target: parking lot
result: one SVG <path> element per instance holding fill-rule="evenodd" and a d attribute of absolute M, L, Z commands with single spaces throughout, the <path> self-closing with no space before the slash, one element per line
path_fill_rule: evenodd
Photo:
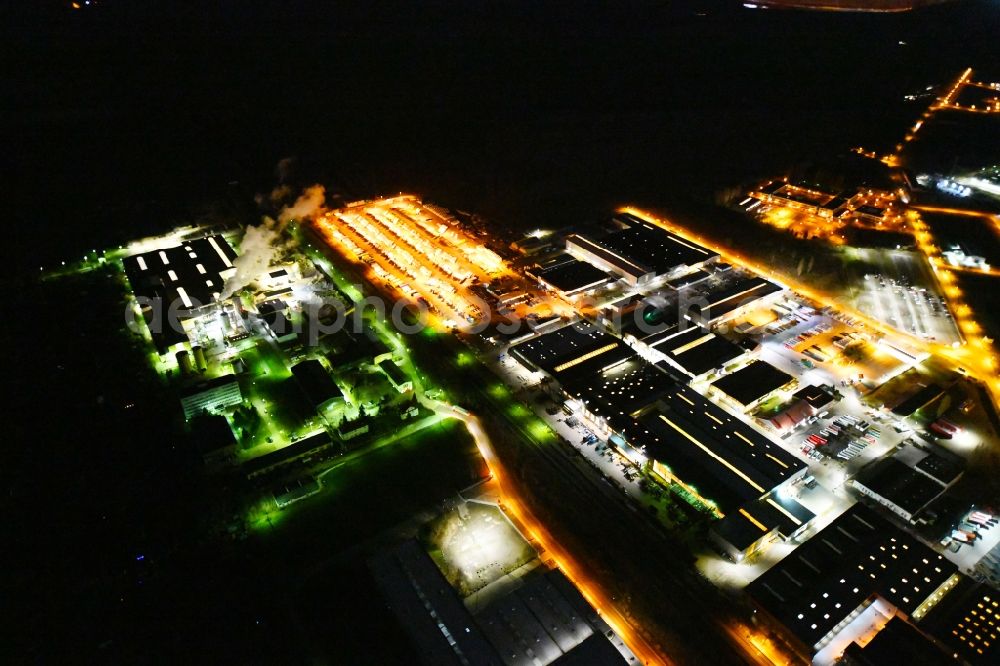
<path fill-rule="evenodd" d="M 881 250 L 854 248 L 850 250 L 866 268 L 864 273 L 854 276 L 851 287 L 852 305 L 863 312 L 904 332 L 926 340 L 947 344 L 960 340 L 959 332 L 931 271 L 923 257 L 917 253 L 901 250 Z"/>
<path fill-rule="evenodd" d="M 855 386 L 862 391 L 867 391 L 866 383 L 878 383 L 905 368 L 907 364 L 887 347 L 872 342 L 863 330 L 821 314 L 817 313 L 774 335 L 766 336 L 761 354 L 762 359 L 798 378 L 802 384 L 829 384 L 839 388 Z"/>

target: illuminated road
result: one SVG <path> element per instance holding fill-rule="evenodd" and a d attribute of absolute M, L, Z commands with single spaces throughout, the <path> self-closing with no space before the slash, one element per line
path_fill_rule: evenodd
<path fill-rule="evenodd" d="M 638 633 L 597 584 L 584 574 L 584 570 L 567 551 L 563 549 L 542 524 L 536 520 L 517 496 L 517 490 L 509 480 L 509 476 L 502 466 L 483 427 L 477 417 L 463 409 L 428 398 L 420 394 L 419 398 L 422 404 L 441 415 L 453 417 L 462 421 L 473 438 L 501 491 L 501 505 L 530 538 L 538 542 L 591 604 L 644 664 L 670 664 L 675 663 L 659 653 Z"/>
<path fill-rule="evenodd" d="M 960 266 L 949 264 L 949 268 L 954 271 L 980 275 L 993 276 L 1000 277 L 1000 269 L 992 267 L 987 269 L 964 266 Z"/>
<path fill-rule="evenodd" d="M 972 68 L 970 67 L 965 70 L 958 78 L 946 94 L 938 100 L 937 104 L 934 105 L 930 108 L 942 108 L 940 107 L 953 104 L 962 87 L 968 80 L 972 73 Z"/>

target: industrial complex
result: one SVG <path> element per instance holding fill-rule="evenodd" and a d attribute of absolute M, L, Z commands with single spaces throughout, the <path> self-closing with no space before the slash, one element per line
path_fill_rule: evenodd
<path fill-rule="evenodd" d="M 415 666 L 1000 666 L 1000 276 L 1000 0 L 675 0 L 671 2 L 271 3 L 76 2 L 43 3 L 40 22 L 19 16 L 40 3 L 9 3 L 10 170 L 12 250 L 6 285 L 17 324 L 8 327 L 14 427 L 2 469 L 13 561 L 1 589 L 16 612 L 2 644 L 9 663 L 405 664 Z"/>
<path fill-rule="evenodd" d="M 603 480 L 656 502 L 654 488 L 706 520 L 701 542 L 727 567 L 745 567 L 746 593 L 774 629 L 788 634 L 792 651 L 827 664 L 840 654 L 862 662 L 909 631 L 939 651 L 991 648 L 981 633 L 965 637 L 938 610 L 971 585 L 956 565 L 971 540 L 962 526 L 933 549 L 899 526 L 931 524 L 938 504 L 964 472 L 963 455 L 948 443 L 916 441 L 914 419 L 954 438 L 961 428 L 943 417 L 941 381 L 891 388 L 919 369 L 929 355 L 839 312 L 636 211 L 618 212 L 597 228 L 491 250 L 441 208 L 405 195 L 318 213 L 293 230 L 305 241 L 296 251 L 275 253 L 249 277 L 241 267 L 238 237 L 217 233 L 142 243 L 122 258 L 137 329 L 149 341 L 152 365 L 179 388 L 180 410 L 210 470 L 233 469 L 266 490 L 271 511 L 282 511 L 321 492 L 324 464 L 438 419 L 467 413 L 432 399 L 405 347 L 406 323 L 455 334 L 513 390 L 530 392 L 540 420 L 581 453 Z M 410 541 L 372 560 L 372 570 L 387 601 L 430 663 L 620 663 L 635 657 L 582 598 L 558 569 L 532 575 L 484 610 L 464 604 L 422 546 Z M 800 206 L 802 197 L 787 183 L 761 191 L 772 205 L 780 195 Z M 841 196 L 839 220 L 864 211 Z M 857 631 L 888 627 L 877 644 Z M 538 634 L 530 649 L 521 637 Z"/>

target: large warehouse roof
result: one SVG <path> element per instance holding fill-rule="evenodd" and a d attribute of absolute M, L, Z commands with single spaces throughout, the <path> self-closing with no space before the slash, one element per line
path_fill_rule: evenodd
<path fill-rule="evenodd" d="M 420 661 L 426 664 L 498 664 L 503 661 L 473 620 L 468 610 L 432 560 L 415 540 L 409 540 L 393 550 L 380 552 L 369 563 L 377 584 L 390 607 L 417 648 Z"/>
<path fill-rule="evenodd" d="M 647 363 L 634 359 L 609 371 L 574 378 L 572 381 L 562 383 L 563 390 L 570 396 L 583 402 L 587 410 L 593 415 L 606 418 L 613 428 L 618 424 L 627 423 L 628 417 L 653 403 L 668 392 L 674 385 L 674 381 L 667 375 Z"/>
<path fill-rule="evenodd" d="M 783 624 L 807 646 L 814 646 L 863 602 L 873 595 L 878 595 L 909 615 L 956 571 L 956 567 L 930 548 L 922 544 L 863 505 L 855 505 L 749 585 L 747 589 L 753 600 Z"/>
<path fill-rule="evenodd" d="M 1000 663 L 1000 592 L 988 585 L 979 583 L 962 575 L 958 584 L 932 609 L 920 623 L 921 628 L 958 653 L 968 662 L 977 666 Z"/>
<path fill-rule="evenodd" d="M 318 359 L 310 359 L 299 363 L 292 367 L 291 371 L 301 390 L 314 408 L 319 408 L 331 400 L 344 398 L 344 394 Z"/>
<path fill-rule="evenodd" d="M 700 494 L 716 502 L 724 513 L 735 511 L 748 502 L 756 500 L 804 469 L 803 463 L 749 425 L 717 406 L 689 387 L 677 386 L 661 398 L 657 408 L 634 421 L 621 433 L 632 445 L 645 448 L 647 456 L 664 464 L 681 480 L 698 488 Z"/>
<path fill-rule="evenodd" d="M 615 365 L 635 356 L 635 352 L 619 339 L 604 332 L 589 322 L 580 321 L 512 347 L 510 353 L 516 358 L 530 366 L 542 370 L 561 381 L 572 375 L 585 376 Z"/>
<path fill-rule="evenodd" d="M 417 649 L 414 657 L 425 664 L 482 664 L 514 666 L 546 666 L 550 664 L 584 664 L 596 666 L 616 666 L 634 661 L 635 657 L 566 577 L 558 569 L 526 576 L 518 588 L 499 597 L 475 615 L 470 612 L 431 558 L 415 540 L 410 540 L 389 551 L 380 552 L 369 562 L 377 583 L 390 608 L 406 630 Z"/>
<path fill-rule="evenodd" d="M 232 271 L 236 253 L 220 234 L 208 237 L 186 241 L 174 247 L 151 251 L 126 257 L 122 262 L 135 295 L 150 298 L 159 297 L 187 308 L 210 303 L 216 294 L 222 291 L 225 280 L 222 274 Z"/>
<path fill-rule="evenodd" d="M 733 373 L 725 376 L 712 383 L 713 386 L 735 400 L 742 405 L 750 405 L 759 399 L 784 386 L 793 380 L 792 376 L 763 361 L 756 361 Z"/>
<path fill-rule="evenodd" d="M 815 516 L 810 510 L 796 500 L 776 491 L 740 507 L 737 511 L 729 512 L 723 519 L 712 525 L 712 531 L 740 551 L 745 551 L 776 527 L 780 535 L 787 538 L 811 521 Z"/>
<path fill-rule="evenodd" d="M 597 287 L 609 281 L 608 275 L 603 271 L 586 262 L 579 261 L 574 259 L 573 261 L 535 272 L 535 277 L 540 281 L 550 286 L 554 289 L 566 295 L 571 295 Z"/>
<path fill-rule="evenodd" d="M 782 287 L 761 277 L 754 276 L 739 279 L 723 288 L 704 294 L 704 302 L 691 302 L 691 309 L 697 312 L 701 320 L 707 324 L 716 322 L 724 318 L 732 312 L 759 299 L 777 292 L 784 291 Z"/>
<path fill-rule="evenodd" d="M 227 275 L 235 271 L 232 264 L 237 254 L 220 234 L 184 242 L 174 247 L 132 255 L 123 259 L 123 267 L 134 294 L 142 301 L 161 302 L 161 307 L 144 308 L 143 313 L 156 345 L 161 352 L 176 343 L 186 341 L 188 337 L 165 319 L 172 305 L 180 316 L 184 311 L 213 302 L 216 293 L 222 292 Z"/>
<path fill-rule="evenodd" d="M 662 228 L 630 215 L 624 214 L 616 218 L 630 224 L 628 228 L 612 233 L 599 241 L 602 246 L 622 256 L 628 257 L 635 262 L 649 267 L 658 275 L 668 273 L 681 266 L 695 266 L 719 256 L 703 247 L 688 241 Z"/>
<path fill-rule="evenodd" d="M 652 341 L 644 341 L 690 375 L 696 377 L 709 371 L 721 367 L 742 356 L 746 352 L 741 347 L 701 327 L 689 325 L 685 330 L 669 334 Z"/>

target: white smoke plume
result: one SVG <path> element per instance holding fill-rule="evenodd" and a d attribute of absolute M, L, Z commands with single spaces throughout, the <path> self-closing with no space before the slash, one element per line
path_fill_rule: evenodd
<path fill-rule="evenodd" d="M 291 196 L 293 192 L 293 187 L 283 184 L 275 187 L 270 193 L 268 198 L 270 203 L 275 206 L 280 205 Z"/>
<path fill-rule="evenodd" d="M 312 217 L 323 208 L 325 201 L 325 188 L 319 184 L 308 187 L 291 206 L 285 206 L 279 213 L 279 222 L 284 223 L 294 219 L 304 219 Z"/>
<path fill-rule="evenodd" d="M 254 281 L 260 275 L 266 271 L 271 264 L 285 248 L 287 240 L 283 233 L 285 225 L 265 216 L 259 226 L 248 226 L 240 243 L 238 257 L 232 262 L 237 271 L 226 281 L 220 299 L 228 299 L 237 291 Z"/>
<path fill-rule="evenodd" d="M 280 211 L 278 221 L 266 215 L 258 226 L 248 226 L 240 243 L 238 257 L 232 262 L 237 271 L 225 283 L 220 299 L 228 299 L 237 291 L 250 284 L 267 271 L 269 267 L 283 259 L 288 250 L 295 246 L 295 241 L 285 233 L 289 220 L 311 217 L 322 210 L 325 199 L 325 191 L 322 185 L 315 185 L 306 189 L 300 197 L 290 206 L 286 206 Z"/>

